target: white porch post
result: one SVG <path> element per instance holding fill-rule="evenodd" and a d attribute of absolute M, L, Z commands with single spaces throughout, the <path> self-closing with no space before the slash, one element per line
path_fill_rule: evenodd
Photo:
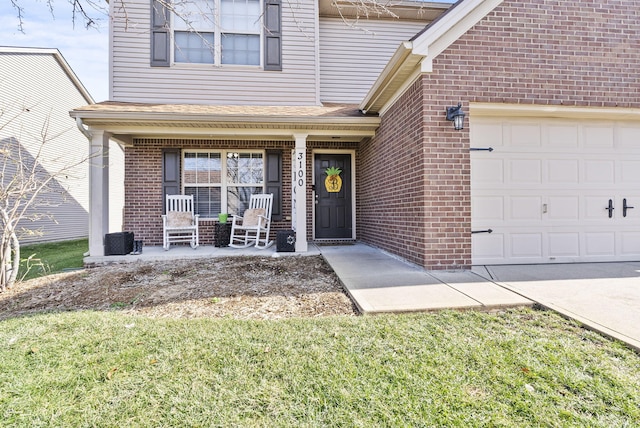
<path fill-rule="evenodd" d="M 109 232 L 109 137 L 111 136 L 103 131 L 93 131 L 92 129 L 91 134 L 89 168 L 89 249 L 90 256 L 104 256 L 104 235 Z"/>
<path fill-rule="evenodd" d="M 296 239 L 295 248 L 296 252 L 307 252 L 307 193 L 306 193 L 308 177 L 307 178 L 306 157 L 306 144 L 307 134 L 294 134 L 295 142 L 294 162 L 292 171 L 294 175 L 293 178 L 293 183 L 295 210 Z"/>

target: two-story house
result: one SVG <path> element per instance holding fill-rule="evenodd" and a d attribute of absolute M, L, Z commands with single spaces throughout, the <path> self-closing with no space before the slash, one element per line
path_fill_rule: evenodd
<path fill-rule="evenodd" d="M 241 213 L 251 192 L 274 193 L 273 229 L 296 228 L 296 251 L 306 251 L 308 241 L 362 240 L 430 269 L 468 268 L 471 264 L 572 262 L 640 259 L 640 64 L 638 1 L 552 0 L 461 0 L 454 4 L 433 2 L 400 2 L 387 14 L 366 13 L 354 3 L 319 0 L 197 0 L 174 3 L 173 10 L 158 0 L 111 1 L 111 101 L 74 109 L 72 113 L 92 135 L 92 150 L 101 152 L 110 136 L 125 146 L 126 185 L 124 227 L 152 245 L 161 243 L 164 193 L 194 194 L 203 224 L 201 236 L 212 241 L 213 225 L 218 212 Z M 105 186 L 105 166 L 97 164 L 93 172 L 90 255 L 101 255 L 105 206 L 109 203 Z M 341 191 L 330 193 L 324 185 L 327 167 L 341 168 Z M 459 103 L 466 116 L 458 130 L 445 114 Z"/>

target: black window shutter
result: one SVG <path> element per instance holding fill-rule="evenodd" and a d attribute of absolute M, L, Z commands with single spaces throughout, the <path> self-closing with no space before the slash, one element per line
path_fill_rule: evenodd
<path fill-rule="evenodd" d="M 151 42 L 150 51 L 151 59 L 150 66 L 167 67 L 170 65 L 169 47 L 170 41 L 169 15 L 164 3 L 170 0 L 151 0 Z"/>
<path fill-rule="evenodd" d="M 180 182 L 181 149 L 163 149 L 162 186 L 163 210 L 164 213 L 166 210 L 166 195 L 176 195 L 181 193 Z"/>
<path fill-rule="evenodd" d="M 272 220 L 277 221 L 282 220 L 282 152 L 279 150 L 266 150 L 266 194 L 273 193 Z"/>
<path fill-rule="evenodd" d="M 282 71 L 281 20 L 281 13 L 282 5 L 281 0 L 265 0 L 264 23 L 265 28 L 264 51 L 264 70 L 273 71 Z"/>

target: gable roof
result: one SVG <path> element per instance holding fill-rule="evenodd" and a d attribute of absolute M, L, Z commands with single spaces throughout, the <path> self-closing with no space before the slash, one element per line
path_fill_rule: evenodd
<path fill-rule="evenodd" d="M 92 104 L 95 102 L 92 97 L 71 68 L 58 49 L 52 48 L 40 48 L 20 47 L 0 46 L 0 54 L 40 55 L 52 55 L 61 68 L 86 101 L 88 103 Z"/>
<path fill-rule="evenodd" d="M 432 71 L 432 63 L 434 59 L 500 4 L 504 0 L 460 0 L 437 19 L 432 22 L 410 40 L 401 44 L 385 67 L 359 107 L 364 113 L 378 113 L 385 110 L 386 106 L 407 88 L 422 73 L 428 73 Z"/>

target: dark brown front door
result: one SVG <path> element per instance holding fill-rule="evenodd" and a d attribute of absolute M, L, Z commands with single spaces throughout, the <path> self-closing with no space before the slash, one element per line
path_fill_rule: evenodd
<path fill-rule="evenodd" d="M 351 164 L 351 154 L 316 154 L 314 159 L 315 189 L 315 239 L 353 239 Z"/>

